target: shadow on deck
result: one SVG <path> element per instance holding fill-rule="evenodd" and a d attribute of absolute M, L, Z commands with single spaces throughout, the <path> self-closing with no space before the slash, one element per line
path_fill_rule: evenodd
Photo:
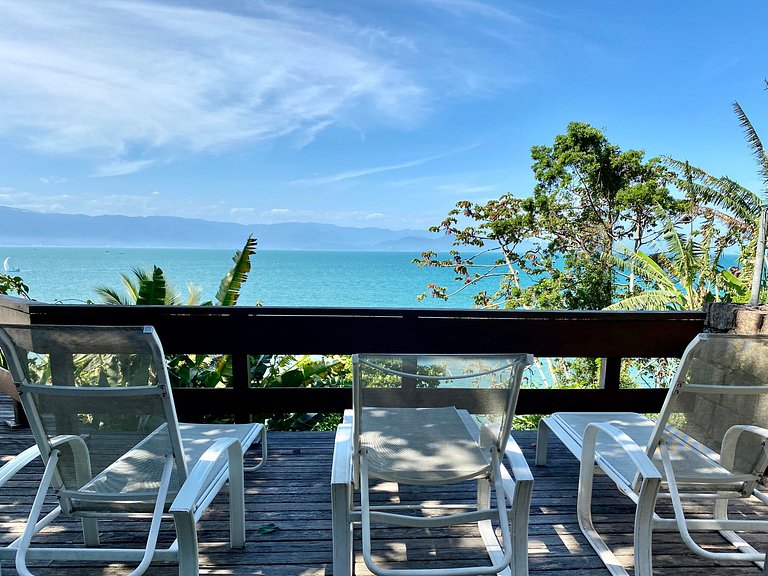
<path fill-rule="evenodd" d="M 330 471 L 334 433 L 274 433 L 270 434 L 270 461 L 265 469 L 246 478 L 246 497 L 248 540 L 245 550 L 231 550 L 228 546 L 226 505 L 214 505 L 200 524 L 201 574 L 214 574 L 286 576 L 315 576 L 332 574 L 331 545 Z M 551 439 L 549 466 L 534 467 L 535 432 L 518 432 L 515 436 L 529 461 L 535 478 L 529 533 L 529 563 L 531 575 L 579 575 L 608 574 L 579 531 L 575 511 L 578 463 L 555 437 Z M 392 559 L 409 559 L 414 567 L 432 564 L 436 557 L 462 559 L 479 557 L 481 547 L 479 539 L 470 531 L 450 534 L 432 533 L 405 544 L 381 544 L 376 553 Z M 654 538 L 655 575 L 694 575 L 705 571 L 724 576 L 761 573 L 754 565 L 717 563 L 701 559 L 688 551 L 677 534 L 657 534 Z M 633 506 L 604 478 L 598 478 L 595 501 L 596 521 L 613 535 L 607 539 L 625 566 L 631 567 Z M 20 518 L 26 514 L 39 478 L 39 467 L 8 484 L 0 495 L 0 542 L 5 544 L 21 532 Z M 32 444 L 29 430 L 0 427 L 0 463 Z M 124 574 L 132 568 L 119 565 L 97 567 L 67 563 L 56 568 L 38 567 L 38 574 Z M 141 535 L 123 523 L 113 526 L 103 522 L 104 542 L 117 542 Z M 147 575 L 176 575 L 177 566 L 154 564 Z M 52 540 L 77 537 L 75 524 L 65 531 L 53 531 Z M 362 562 L 357 542 L 357 575 L 369 574 Z M 17 573 L 8 563 L 2 567 L 5 576 Z M 165 538 L 172 538 L 172 529 L 168 529 Z"/>

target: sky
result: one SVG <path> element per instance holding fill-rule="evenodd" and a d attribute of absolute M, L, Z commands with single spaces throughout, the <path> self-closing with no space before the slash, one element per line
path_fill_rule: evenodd
<path fill-rule="evenodd" d="M 344 226 L 421 229 L 438 224 L 458 200 L 483 202 L 509 192 L 522 197 L 532 192 L 530 147 L 551 144 L 572 120 L 593 124 L 623 150 L 644 149 L 647 158 L 663 155 L 689 161 L 714 175 L 726 175 L 759 193 L 763 185 L 731 104 L 737 100 L 768 143 L 767 41 L 768 4 L 758 0 L 734 3 L 711 0 L 649 1 L 313 0 L 142 1 L 116 0 L 0 0 L 0 205 L 43 212 L 187 217 L 245 224 L 314 221 Z"/>

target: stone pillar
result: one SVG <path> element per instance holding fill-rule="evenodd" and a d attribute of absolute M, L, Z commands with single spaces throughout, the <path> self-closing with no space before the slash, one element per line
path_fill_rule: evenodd
<path fill-rule="evenodd" d="M 753 306 L 729 303 L 706 303 L 702 309 L 706 313 L 705 326 L 705 331 L 716 333 L 759 334 L 768 334 L 768 306 Z"/>

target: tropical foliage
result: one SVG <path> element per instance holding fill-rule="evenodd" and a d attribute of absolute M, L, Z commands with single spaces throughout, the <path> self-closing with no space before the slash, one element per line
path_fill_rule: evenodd
<path fill-rule="evenodd" d="M 0 294 L 7 295 L 16 295 L 29 300 L 29 287 L 24 282 L 22 278 L 18 276 L 13 276 L 0 273 Z"/>
<path fill-rule="evenodd" d="M 655 206 L 661 205 L 674 213 L 682 208 L 672 196 L 667 184 L 671 174 L 658 159 L 644 160 L 644 152 L 637 150 L 624 151 L 609 142 L 601 131 L 587 124 L 574 122 L 568 125 L 567 132 L 557 136 L 552 146 L 534 146 L 531 151 L 534 175 L 537 182 L 532 195 L 519 198 L 509 193 L 483 204 L 461 201 L 433 231 L 452 236 L 455 249 L 442 260 L 435 252 L 425 252 L 415 262 L 421 267 L 452 268 L 460 285 L 452 290 L 432 283 L 424 295 L 447 299 L 458 292 L 473 288 L 491 278 L 498 279 L 498 286 L 493 292 L 478 290 L 474 295 L 475 305 L 483 307 L 558 309 L 600 309 L 612 303 L 614 294 L 614 270 L 603 257 L 615 243 L 628 240 L 640 245 L 650 241 L 658 234 Z M 489 264 L 489 255 L 495 255 Z"/>
<path fill-rule="evenodd" d="M 618 252 L 607 255 L 619 271 L 625 273 L 629 271 L 643 279 L 620 300 L 605 308 L 609 309 L 622 310 L 654 309 L 699 310 L 705 302 L 722 301 L 744 302 L 748 296 L 749 287 L 744 280 L 722 266 L 721 262 L 724 248 L 713 226 L 707 226 L 687 236 L 680 232 L 670 217 L 658 208 L 662 223 L 664 247 L 656 253 L 648 254 L 640 250 L 632 251 L 622 246 L 617 247 Z"/>
<path fill-rule="evenodd" d="M 101 286 L 96 290 L 104 303 L 120 305 L 170 305 L 235 306 L 238 302 L 241 290 L 251 271 L 251 258 L 256 252 L 256 240 L 250 235 L 243 248 L 234 253 L 232 266 L 222 279 L 213 301 L 201 302 L 202 288 L 188 283 L 186 300 L 170 283 L 157 265 L 150 271 L 132 269 L 132 275 L 121 274 L 124 293 L 110 287 Z M 249 357 L 251 387 L 332 387 L 348 385 L 350 372 L 349 357 L 316 357 L 305 355 L 262 355 Z M 169 376 L 174 387 L 226 387 L 232 382 L 232 364 L 230 355 L 216 354 L 176 354 L 167 356 Z M 314 413 L 294 413 L 290 414 L 259 414 L 256 418 L 269 421 L 270 429 L 330 429 L 338 423 L 339 416 Z"/>
<path fill-rule="evenodd" d="M 638 249 L 630 251 L 622 247 L 618 248 L 625 260 L 633 263 L 645 283 L 638 289 L 628 289 L 621 300 L 609 307 L 615 309 L 700 309 L 705 302 L 724 300 L 735 302 L 748 302 L 753 272 L 758 267 L 762 281 L 758 287 L 765 301 L 766 279 L 763 273 L 762 257 L 757 248 L 760 214 L 764 208 L 760 196 L 727 177 L 716 177 L 686 162 L 667 157 L 663 159 L 674 175 L 671 182 L 685 195 L 685 209 L 677 220 L 664 216 L 663 236 L 667 244 L 651 255 Z M 757 132 L 739 103 L 734 101 L 733 108 L 745 133 L 747 142 L 756 160 L 759 174 L 768 190 L 768 157 Z M 737 265 L 729 269 L 722 264 L 725 251 L 738 251 Z M 688 228 L 687 236 L 680 229 L 684 227 Z"/>
<path fill-rule="evenodd" d="M 654 207 L 661 206 L 675 214 L 682 210 L 682 203 L 672 197 L 668 184 L 672 174 L 658 159 L 645 160 L 643 151 L 636 150 L 623 151 L 609 141 L 601 131 L 587 124 L 574 122 L 568 125 L 566 133 L 557 136 L 552 146 L 534 146 L 531 150 L 536 185 L 531 196 L 521 197 L 507 194 L 485 203 L 459 202 L 443 222 L 431 229 L 453 237 L 454 250 L 445 259 L 432 252 L 425 252 L 415 262 L 421 267 L 452 268 L 459 285 L 453 289 L 432 284 L 424 295 L 447 299 L 458 292 L 478 287 L 473 296 L 476 307 L 553 309 L 601 309 L 612 304 L 616 295 L 616 273 L 627 268 L 605 257 L 615 244 L 626 241 L 638 246 L 651 242 L 659 236 L 659 215 Z M 538 362 L 539 379 L 560 386 L 596 385 L 600 367 L 598 359 L 552 360 Z M 493 291 L 479 288 L 490 280 L 496 280 Z"/>
<path fill-rule="evenodd" d="M 351 358 L 347 356 L 314 357 L 307 355 L 298 356 L 282 355 L 265 355 L 250 358 L 251 387 L 293 387 L 326 388 L 345 387 L 351 385 Z M 309 413 L 286 413 L 257 415 L 256 419 L 267 420 L 270 429 L 303 430 L 334 430 L 340 421 L 340 414 Z"/>

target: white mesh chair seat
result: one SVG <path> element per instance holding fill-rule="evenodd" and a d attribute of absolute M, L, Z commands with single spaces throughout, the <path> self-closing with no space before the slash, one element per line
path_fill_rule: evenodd
<path fill-rule="evenodd" d="M 237 438 L 243 447 L 250 446 L 257 440 L 261 428 L 252 424 L 235 424 L 229 423 L 211 424 L 185 423 L 181 422 L 179 427 L 185 458 L 189 467 L 198 462 L 203 454 L 213 443 L 222 438 Z"/>
<path fill-rule="evenodd" d="M 369 471 L 372 476 L 388 480 L 416 484 L 440 484 L 478 477 L 487 474 L 491 463 L 490 457 L 483 454 L 455 407 L 437 408 L 365 408 L 365 428 L 361 432 L 361 445 L 367 454 Z"/>
<path fill-rule="evenodd" d="M 706 483 L 708 490 L 716 489 L 733 491 L 739 489 L 741 483 L 732 481 L 712 482 L 718 478 L 727 479 L 733 473 L 719 464 L 719 456 L 673 427 L 669 426 L 665 428 L 670 457 L 677 481 L 682 489 L 695 490 L 700 489 L 700 484 Z M 593 413 L 564 412 L 553 414 L 551 418 L 557 421 L 575 445 L 579 445 L 587 424 L 599 422 L 612 425 L 626 434 L 639 446 L 647 446 L 652 438 L 656 422 L 641 414 L 628 412 L 612 413 Z M 602 467 L 610 467 L 628 487 L 634 483 L 637 472 L 637 467 L 630 455 L 616 443 L 598 435 L 596 446 L 596 452 L 601 461 Z M 652 457 L 652 462 L 664 478 L 664 469 L 658 451 Z"/>
<path fill-rule="evenodd" d="M 162 438 L 165 423 L 157 430 L 102 471 L 78 490 L 59 490 L 73 498 L 72 510 L 80 512 L 109 510 L 117 507 L 125 511 L 151 511 L 159 488 L 168 448 L 167 442 Z M 179 423 L 179 427 L 187 469 L 192 469 L 200 460 L 204 453 L 218 440 L 235 437 L 246 450 L 256 441 L 260 433 L 259 427 L 251 424 L 203 424 Z M 166 510 L 173 500 L 179 488 L 177 478 L 173 476 L 166 500 Z M 228 465 L 224 459 L 215 463 L 210 472 L 211 476 L 218 474 Z M 120 504 L 113 502 L 104 503 L 103 499 L 107 494 L 124 501 Z M 88 495 L 97 496 L 92 500 L 88 499 Z"/>

